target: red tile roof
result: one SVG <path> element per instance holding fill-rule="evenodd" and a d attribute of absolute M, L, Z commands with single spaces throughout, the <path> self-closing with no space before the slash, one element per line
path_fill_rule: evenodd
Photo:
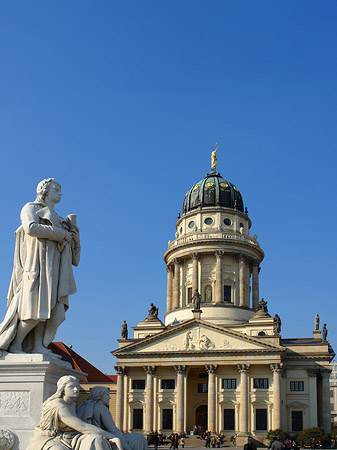
<path fill-rule="evenodd" d="M 117 381 L 117 375 L 107 375 L 102 372 L 66 345 L 61 342 L 54 342 L 49 345 L 50 349 L 55 353 L 62 356 L 62 360 L 70 362 L 73 368 L 82 372 L 87 373 L 87 376 L 82 379 L 81 382 L 96 383 L 109 383 Z"/>

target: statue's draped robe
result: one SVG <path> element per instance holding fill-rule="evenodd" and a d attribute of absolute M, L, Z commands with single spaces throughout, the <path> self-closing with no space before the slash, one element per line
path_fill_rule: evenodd
<path fill-rule="evenodd" d="M 107 407 L 104 405 L 93 400 L 87 400 L 86 402 L 78 406 L 76 411 L 79 418 L 88 423 L 96 426 L 114 434 L 121 440 L 121 444 L 125 449 L 125 441 L 132 450 L 147 450 L 148 448 L 146 439 L 140 433 L 122 433 L 115 424 Z"/>
<path fill-rule="evenodd" d="M 21 212 L 21 225 L 15 233 L 16 239 L 13 272 L 8 294 L 8 309 L 4 320 L 0 325 L 0 350 L 7 350 L 16 335 L 17 325 L 20 320 L 32 320 L 46 321 L 43 344 L 47 347 L 54 338 L 58 327 L 65 318 L 65 311 L 69 308 L 68 296 L 76 292 L 76 286 L 71 265 L 79 265 L 80 248 L 74 249 L 70 244 L 63 240 L 68 226 L 67 222 L 43 204 L 36 202 L 25 204 Z M 32 344 L 33 329 L 25 339 L 24 350 L 29 351 Z M 58 302 L 64 306 L 58 313 L 58 321 L 53 320 L 53 311 Z"/>
<path fill-rule="evenodd" d="M 65 426 L 60 426 L 59 411 L 64 405 L 63 399 L 58 398 L 53 400 L 48 404 L 48 408 L 43 412 L 41 417 L 40 426 L 35 428 L 34 436 L 32 437 L 27 450 L 47 450 L 52 449 L 54 445 L 60 446 L 65 450 L 112 450 L 109 441 L 99 434 L 93 433 L 88 433 L 84 434 Z"/>

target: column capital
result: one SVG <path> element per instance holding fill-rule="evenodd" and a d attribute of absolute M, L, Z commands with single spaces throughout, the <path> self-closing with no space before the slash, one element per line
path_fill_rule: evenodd
<path fill-rule="evenodd" d="M 309 377 L 314 377 L 316 378 L 318 374 L 318 370 L 315 368 L 311 368 L 306 370 Z"/>
<path fill-rule="evenodd" d="M 175 365 L 174 368 L 177 373 L 184 374 L 187 370 L 187 365 Z"/>
<path fill-rule="evenodd" d="M 270 365 L 270 369 L 274 372 L 281 373 L 283 369 L 283 363 L 273 363 L 271 364 Z"/>
<path fill-rule="evenodd" d="M 212 374 L 216 373 L 218 369 L 218 365 L 205 365 L 206 370 L 209 374 L 212 373 Z"/>
<path fill-rule="evenodd" d="M 171 261 L 175 264 L 173 265 L 179 265 L 181 261 L 179 258 L 175 258 Z"/>
<path fill-rule="evenodd" d="M 118 375 L 126 375 L 127 373 L 127 368 L 123 366 L 114 366 L 114 368 L 116 371 Z"/>
<path fill-rule="evenodd" d="M 143 368 L 146 374 L 151 374 L 152 376 L 155 372 L 157 368 L 156 366 L 144 366 Z"/>
<path fill-rule="evenodd" d="M 241 252 L 238 256 L 239 262 L 244 262 L 246 259 L 246 255 L 242 253 Z"/>
<path fill-rule="evenodd" d="M 284 367 L 281 373 L 281 377 L 283 378 L 287 378 L 287 369 L 285 368 Z"/>
<path fill-rule="evenodd" d="M 222 259 L 224 257 L 225 253 L 226 252 L 218 250 L 215 252 L 215 256 L 220 259 Z"/>
<path fill-rule="evenodd" d="M 242 373 L 246 373 L 248 372 L 250 368 L 250 364 L 238 364 L 237 367 L 239 372 Z"/>
<path fill-rule="evenodd" d="M 200 253 L 194 252 L 195 253 L 191 253 L 190 255 L 193 260 L 199 260 L 200 258 Z"/>
<path fill-rule="evenodd" d="M 331 369 L 324 368 L 320 368 L 320 370 L 319 371 L 322 378 L 329 378 L 332 371 Z"/>
<path fill-rule="evenodd" d="M 174 267 L 171 265 L 167 265 L 166 268 L 167 272 L 173 272 Z"/>

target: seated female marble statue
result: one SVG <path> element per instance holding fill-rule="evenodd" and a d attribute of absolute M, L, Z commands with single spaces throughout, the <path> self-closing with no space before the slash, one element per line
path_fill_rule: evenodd
<path fill-rule="evenodd" d="M 29 450 L 112 450 L 111 444 L 115 444 L 119 450 L 124 450 L 119 438 L 115 434 L 94 425 L 85 422 L 77 417 L 75 410 L 80 388 L 78 380 L 72 376 L 63 376 L 58 380 L 57 387 L 57 392 L 43 403 L 41 417 L 39 426 L 35 428 L 35 432 L 27 449 Z"/>
<path fill-rule="evenodd" d="M 109 389 L 102 386 L 97 386 L 92 388 L 86 402 L 79 406 L 76 411 L 79 418 L 86 422 L 97 426 L 112 433 L 121 440 L 122 447 L 126 450 L 147 450 L 148 447 L 146 439 L 140 434 L 134 433 L 122 433 L 115 424 L 108 407 L 110 398 Z"/>

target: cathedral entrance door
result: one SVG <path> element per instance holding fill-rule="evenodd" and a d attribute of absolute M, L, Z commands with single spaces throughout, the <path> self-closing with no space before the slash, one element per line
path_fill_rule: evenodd
<path fill-rule="evenodd" d="M 196 410 L 196 417 L 195 422 L 198 428 L 198 433 L 200 434 L 207 430 L 208 418 L 208 406 L 206 405 L 200 405 Z"/>

